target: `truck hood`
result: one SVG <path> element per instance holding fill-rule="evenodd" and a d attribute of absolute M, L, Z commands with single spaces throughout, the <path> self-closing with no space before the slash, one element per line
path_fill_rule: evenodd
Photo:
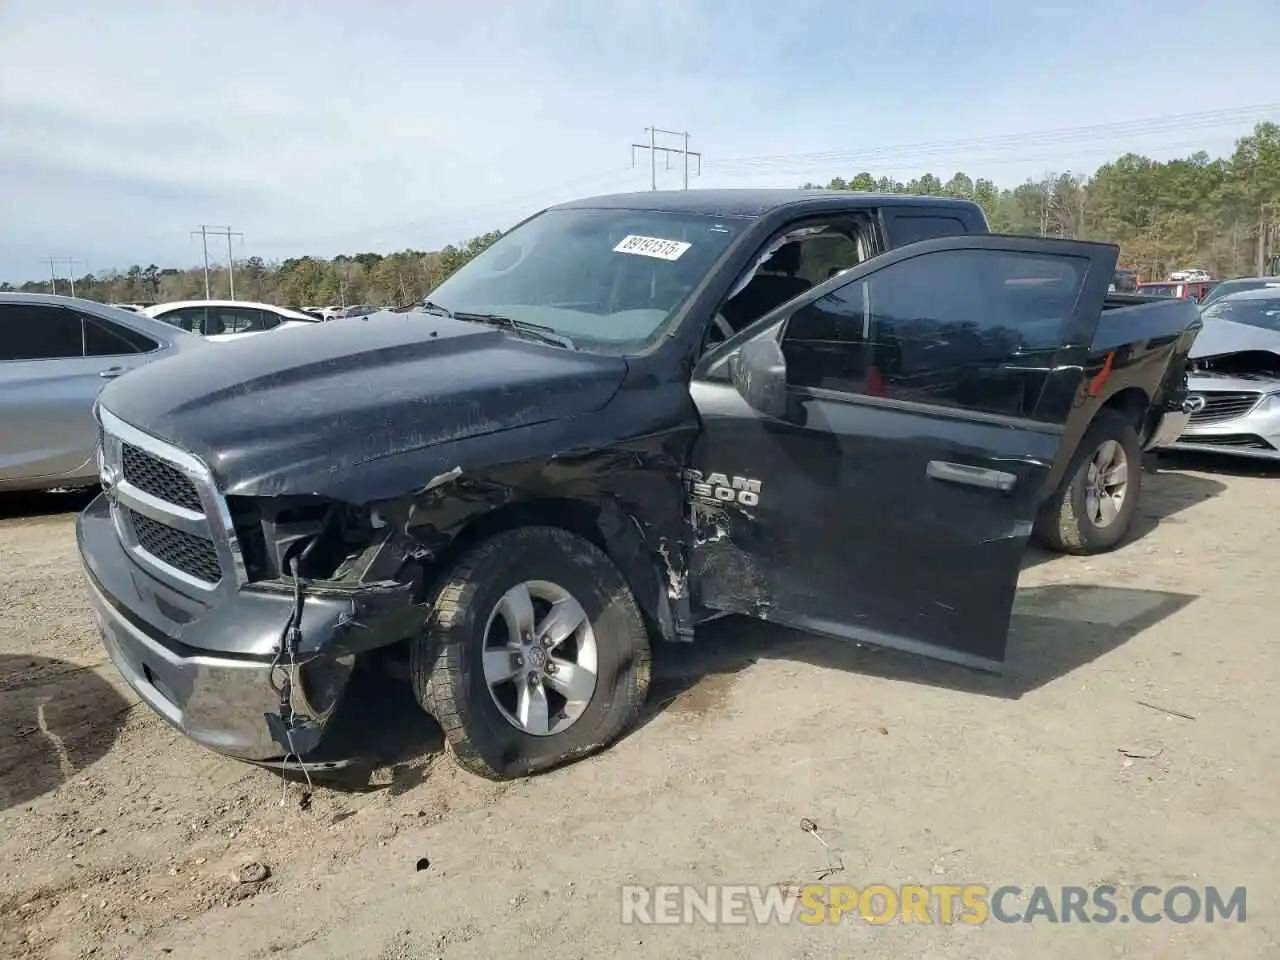
<path fill-rule="evenodd" d="M 626 361 L 532 342 L 491 327 L 420 313 L 382 313 L 356 319 L 275 330 L 268 336 L 247 337 L 149 364 L 110 383 L 99 396 L 102 406 L 132 426 L 197 455 L 210 466 L 223 493 L 265 495 L 348 492 L 359 487 L 358 473 L 429 447 L 593 412 L 606 404 L 626 375 Z M 406 477 L 404 493 L 432 478 Z"/>

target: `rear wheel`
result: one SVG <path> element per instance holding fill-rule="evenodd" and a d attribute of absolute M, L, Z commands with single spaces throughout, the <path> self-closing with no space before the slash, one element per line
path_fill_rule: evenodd
<path fill-rule="evenodd" d="M 471 549 L 443 579 L 433 598 L 427 629 L 414 643 L 411 658 L 412 683 L 420 703 L 443 726 L 449 751 L 464 768 L 490 779 L 507 779 L 544 771 L 606 748 L 633 722 L 647 693 L 650 671 L 649 639 L 637 605 L 623 577 L 609 559 L 591 543 L 558 527 L 525 527 L 496 535 Z"/>
<path fill-rule="evenodd" d="M 1052 550 L 1078 555 L 1089 555 L 1111 550 L 1125 538 L 1140 495 L 1142 472 L 1142 449 L 1137 433 L 1131 422 L 1117 411 L 1102 409 L 1084 435 L 1068 470 L 1067 477 L 1051 501 L 1043 508 L 1035 530 L 1038 539 Z"/>

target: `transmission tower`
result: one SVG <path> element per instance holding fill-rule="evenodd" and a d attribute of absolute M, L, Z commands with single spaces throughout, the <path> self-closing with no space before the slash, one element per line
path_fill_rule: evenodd
<path fill-rule="evenodd" d="M 75 289 L 74 268 L 75 264 L 84 262 L 68 257 L 48 257 L 44 260 L 50 264 L 52 293 L 57 294 L 57 286 L 56 265 L 65 264 L 67 268 L 71 296 L 75 297 Z"/>
<path fill-rule="evenodd" d="M 205 299 L 211 299 L 208 250 L 207 243 L 210 236 L 224 236 L 227 241 L 228 251 L 229 299 L 235 300 L 234 283 L 234 260 L 232 250 L 232 237 L 239 237 L 243 242 L 243 233 L 233 232 L 229 226 L 219 227 L 214 227 L 202 224 L 198 229 L 192 232 L 192 236 L 200 235 L 202 243 L 204 271 Z"/>
<path fill-rule="evenodd" d="M 645 127 L 649 140 L 648 144 L 632 143 L 632 166 L 635 166 L 635 150 L 649 150 L 651 177 L 651 190 L 656 190 L 656 159 L 659 152 L 663 153 L 667 159 L 667 169 L 670 169 L 670 158 L 672 154 L 679 154 L 683 160 L 683 189 L 688 190 L 689 172 L 689 157 L 697 157 L 697 176 L 701 173 L 702 153 L 689 151 L 689 133 L 685 131 L 674 131 L 651 127 Z M 666 136 L 683 138 L 683 146 L 679 148 L 658 145 L 655 138 L 660 134 Z"/>

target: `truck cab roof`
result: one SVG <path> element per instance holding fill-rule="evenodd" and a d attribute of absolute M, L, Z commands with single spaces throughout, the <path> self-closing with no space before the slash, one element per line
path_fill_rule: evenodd
<path fill-rule="evenodd" d="M 810 210 L 815 213 L 828 212 L 834 208 L 851 209 L 891 206 L 916 206 L 981 212 L 979 205 L 970 200 L 959 198 L 828 190 L 805 190 L 774 188 L 725 188 L 620 193 L 578 199 L 555 205 L 548 209 L 631 209 L 680 213 L 714 213 L 722 216 L 754 219 L 781 210 L 802 214 Z"/>

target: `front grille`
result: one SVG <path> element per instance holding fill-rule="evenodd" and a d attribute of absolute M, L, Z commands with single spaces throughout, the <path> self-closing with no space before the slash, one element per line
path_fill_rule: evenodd
<path fill-rule="evenodd" d="M 139 547 L 171 567 L 209 584 L 217 584 L 222 576 L 216 549 L 211 541 L 168 526 L 136 511 L 122 507 L 132 525 Z"/>
<path fill-rule="evenodd" d="M 141 568 L 179 592 L 192 596 L 192 590 L 207 593 L 245 582 L 245 568 L 233 524 L 210 470 L 198 457 L 129 425 L 104 408 L 98 407 L 102 432 L 102 470 L 117 532 L 124 548 Z"/>
<path fill-rule="evenodd" d="M 1193 395 L 1201 397 L 1206 401 L 1203 409 L 1193 412 L 1190 417 L 1190 424 L 1200 425 L 1224 422 L 1242 416 L 1250 411 L 1257 404 L 1261 397 L 1261 392 L 1206 392 Z"/>
<path fill-rule="evenodd" d="M 161 500 L 200 513 L 204 510 L 194 484 L 181 470 L 137 447 L 124 442 L 121 446 L 121 454 L 124 479 L 133 486 Z"/>
<path fill-rule="evenodd" d="M 1229 447 L 1270 451 L 1275 449 L 1272 445 L 1257 435 L 1245 434 L 1203 435 L 1189 435 L 1183 434 L 1179 439 L 1180 443 L 1208 446 Z"/>

